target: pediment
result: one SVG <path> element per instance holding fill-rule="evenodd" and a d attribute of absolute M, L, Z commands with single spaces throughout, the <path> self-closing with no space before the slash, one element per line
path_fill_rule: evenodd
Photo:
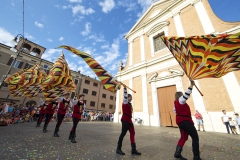
<path fill-rule="evenodd" d="M 152 4 L 148 9 L 143 15 L 132 28 L 127 35 L 131 34 L 133 32 L 139 28 L 141 28 L 143 26 L 147 25 L 150 21 L 154 19 L 160 15 L 161 15 L 161 13 L 167 10 L 169 6 L 171 6 L 174 2 L 175 4 L 176 0 L 166 0 L 162 1 L 158 1 Z"/>
<path fill-rule="evenodd" d="M 147 36 L 148 36 L 155 33 L 156 32 L 160 30 L 164 27 L 169 25 L 171 23 L 168 21 L 162 21 L 164 22 L 160 22 L 155 25 L 147 32 Z"/>

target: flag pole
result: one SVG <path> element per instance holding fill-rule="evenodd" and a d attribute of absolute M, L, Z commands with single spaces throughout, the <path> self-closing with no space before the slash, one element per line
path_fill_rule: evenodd
<path fill-rule="evenodd" d="M 133 92 L 136 93 L 136 91 L 135 91 L 121 82 L 120 81 L 121 84 L 126 86 L 126 88 L 127 88 Z"/>
<path fill-rule="evenodd" d="M 196 85 L 195 83 L 194 85 L 200 94 L 202 96 L 204 95 L 202 93 Z"/>
<path fill-rule="evenodd" d="M 186 73 L 186 72 L 183 67 L 180 63 L 181 62 L 177 61 L 176 57 L 174 55 L 171 51 L 167 46 L 166 43 L 166 39 L 164 38 L 166 38 L 165 35 L 161 36 L 161 38 L 164 42 L 165 45 L 169 50 L 172 54 L 173 56 L 179 64 L 184 72 L 187 76 L 189 79 L 190 81 L 191 79 Z M 200 94 L 202 97 L 203 95 L 201 91 L 200 91 L 198 87 L 194 84 L 194 85 Z M 160 37 L 160 34 L 159 35 Z"/>

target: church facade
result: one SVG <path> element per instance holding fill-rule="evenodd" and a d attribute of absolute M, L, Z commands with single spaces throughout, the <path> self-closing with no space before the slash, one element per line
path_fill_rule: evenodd
<path fill-rule="evenodd" d="M 173 111 L 173 107 L 174 95 L 176 91 L 185 91 L 190 83 L 187 77 L 173 56 L 160 38 L 163 33 L 166 36 L 186 36 L 227 33 L 230 34 L 240 32 L 240 22 L 227 22 L 223 21 L 216 16 L 212 10 L 208 0 L 165 0 L 154 2 L 125 36 L 128 42 L 128 57 L 125 66 L 119 65 L 119 70 L 116 76 L 118 80 L 132 88 L 137 93 L 128 90 L 133 96 L 133 121 L 138 118 L 143 120 L 143 125 L 154 126 L 177 126 L 175 122 L 175 115 Z M 226 110 L 229 116 L 233 116 L 234 112 L 240 113 L 240 71 L 229 73 L 221 78 L 210 78 L 195 80 L 196 85 L 204 95 L 202 97 L 195 87 L 188 102 L 193 116 L 197 109 L 203 116 L 206 131 L 226 132 L 226 129 L 221 120 L 222 110 Z M 116 101 L 116 110 L 114 116 L 114 122 L 120 122 L 122 111 L 123 87 L 117 92 Z"/>

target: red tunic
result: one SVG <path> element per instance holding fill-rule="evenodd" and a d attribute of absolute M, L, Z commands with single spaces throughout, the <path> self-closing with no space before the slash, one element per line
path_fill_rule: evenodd
<path fill-rule="evenodd" d="M 186 120 L 192 123 L 193 124 L 195 123 L 192 121 L 190 108 L 187 103 L 183 104 L 180 104 L 178 100 L 177 100 L 175 101 L 174 102 L 176 113 L 176 123 L 178 124 Z"/>
<path fill-rule="evenodd" d="M 67 100 L 63 99 L 59 104 L 58 112 L 56 113 L 64 115 L 66 114 L 66 110 L 67 110 L 69 106 L 70 100 Z"/>
<path fill-rule="evenodd" d="M 45 114 L 45 109 L 47 108 L 47 104 L 45 102 L 44 105 L 40 105 L 40 109 L 39 114 Z"/>
<path fill-rule="evenodd" d="M 132 120 L 132 108 L 131 103 L 125 104 L 123 102 L 122 106 L 123 116 L 122 114 L 121 120 L 122 122 L 122 120 L 126 122 L 133 123 Z"/>
<path fill-rule="evenodd" d="M 81 116 L 83 112 L 84 108 L 84 102 L 77 101 L 79 102 L 75 105 L 74 105 L 72 117 L 74 117 L 78 119 L 81 119 Z"/>
<path fill-rule="evenodd" d="M 50 102 L 45 110 L 45 114 L 54 114 L 54 112 L 58 104 L 57 102 L 51 102 L 51 104 Z"/>

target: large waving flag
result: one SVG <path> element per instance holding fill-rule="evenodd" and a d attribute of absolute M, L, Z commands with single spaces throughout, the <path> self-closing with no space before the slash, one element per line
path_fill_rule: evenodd
<path fill-rule="evenodd" d="M 46 77 L 46 73 L 42 70 L 40 68 L 39 64 L 37 64 L 32 67 L 28 69 L 20 70 L 22 71 L 17 72 L 11 76 L 10 76 L 8 80 L 9 84 L 9 89 L 12 96 L 16 97 L 20 97 L 25 96 L 31 98 L 37 96 L 38 93 L 41 92 L 40 84 L 45 77 Z"/>
<path fill-rule="evenodd" d="M 42 92 L 41 85 L 41 84 L 46 77 L 47 75 L 43 69 L 38 63 L 32 70 L 31 74 L 29 75 L 27 80 L 24 83 L 22 87 L 24 89 L 22 89 L 23 91 L 25 96 L 32 98 L 32 97 L 36 97 L 38 94 Z"/>
<path fill-rule="evenodd" d="M 209 35 L 186 37 L 161 37 L 164 42 L 185 72 L 189 79 L 194 80 L 204 78 L 210 78 L 208 77 L 218 78 L 232 71 L 240 70 L 240 33 L 236 34 L 228 35 L 227 34 L 217 35 Z"/>
<path fill-rule="evenodd" d="M 83 59 L 89 66 L 98 77 L 99 78 L 106 89 L 114 93 L 119 89 L 120 85 L 120 83 L 118 83 L 116 79 L 111 76 L 98 62 L 88 54 L 84 52 L 78 50 L 70 46 L 63 45 L 58 47 L 59 48 L 63 48 L 75 54 Z"/>
<path fill-rule="evenodd" d="M 25 70 L 21 70 L 15 73 L 4 80 L 4 82 L 8 84 L 8 87 L 11 95 L 15 96 L 13 97 L 17 97 L 21 96 L 20 97 L 22 96 L 22 92 L 19 91 L 21 90 L 17 90 L 22 86 L 20 85 L 23 85 L 18 83 L 20 79 L 18 80 L 16 80 L 16 77 L 18 77 L 26 71 L 28 69 L 23 69 Z"/>
<path fill-rule="evenodd" d="M 16 97 L 20 97 L 24 96 L 25 88 L 23 88 L 23 86 L 26 82 L 32 73 L 32 71 L 36 68 L 37 64 L 32 67 L 28 69 L 24 70 L 24 72 L 17 76 L 11 81 L 11 85 L 9 85 L 9 89 L 12 96 Z"/>
<path fill-rule="evenodd" d="M 62 54 L 56 61 L 50 71 L 48 75 L 42 84 L 42 91 L 45 98 L 47 102 L 51 101 L 53 99 L 61 96 L 68 92 L 71 92 L 76 89 L 76 86 L 73 81 L 72 78 L 70 70 L 64 56 L 64 54 Z"/>

